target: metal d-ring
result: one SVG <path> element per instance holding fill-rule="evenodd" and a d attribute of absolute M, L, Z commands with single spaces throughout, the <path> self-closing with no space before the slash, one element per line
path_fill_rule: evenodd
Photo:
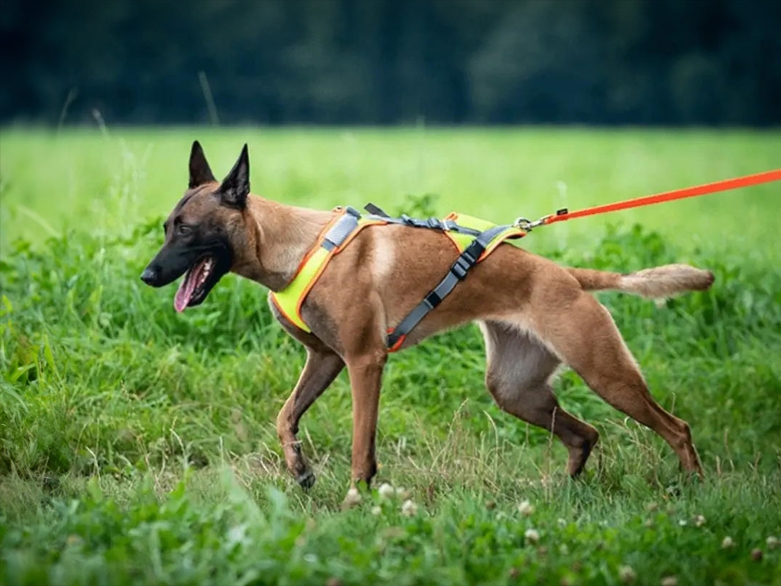
<path fill-rule="evenodd" d="M 544 216 L 538 220 L 532 221 L 524 217 L 519 217 L 513 222 L 513 226 L 515 226 L 527 232 L 528 232 L 535 228 L 544 224 L 546 220 L 549 216 Z"/>

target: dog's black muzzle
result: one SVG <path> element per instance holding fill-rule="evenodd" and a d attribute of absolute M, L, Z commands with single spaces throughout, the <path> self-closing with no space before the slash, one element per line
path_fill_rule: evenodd
<path fill-rule="evenodd" d="M 207 242 L 186 246 L 175 244 L 164 245 L 140 275 L 141 280 L 147 285 L 157 288 L 168 285 L 183 275 L 194 265 L 206 256 L 210 256 L 215 262 L 215 266 L 206 285 L 206 294 L 214 286 L 219 279 L 229 271 L 232 264 L 232 253 L 228 245 L 222 239 L 215 239 Z"/>
<path fill-rule="evenodd" d="M 149 266 L 145 268 L 140 277 L 143 282 L 150 286 L 159 286 L 158 283 L 160 279 L 160 272 L 155 267 Z"/>
<path fill-rule="evenodd" d="M 207 253 L 211 252 L 212 247 L 204 246 L 184 246 L 177 244 L 168 244 L 163 246 L 155 257 L 149 263 L 140 277 L 143 282 L 152 287 L 161 287 L 171 283 L 180 277 L 195 263 Z"/>

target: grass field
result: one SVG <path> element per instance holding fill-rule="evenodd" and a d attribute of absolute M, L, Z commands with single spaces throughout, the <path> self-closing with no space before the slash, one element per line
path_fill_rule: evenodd
<path fill-rule="evenodd" d="M 781 492 L 781 248 L 777 244 L 781 186 L 771 185 L 547 227 L 524 239 L 523 246 L 567 264 L 628 271 L 675 260 L 709 268 L 717 275 L 713 289 L 659 304 L 616 294 L 602 295 L 662 405 L 689 421 L 708 476 L 704 481 L 686 482 L 670 449 L 660 439 L 604 404 L 572 372 L 564 372 L 555 388 L 564 407 L 598 427 L 602 438 L 583 479 L 573 483 L 564 476 L 565 450 L 547 434 L 501 413 L 484 390 L 482 339 L 474 326 L 445 334 L 391 359 L 385 377 L 378 443 L 380 470 L 373 490 L 354 510 L 339 510 L 349 482 L 351 415 L 348 380 L 343 374 L 303 419 L 300 435 L 319 480 L 306 494 L 286 474 L 274 421 L 303 364 L 303 352 L 272 320 L 262 287 L 228 276 L 201 307 L 178 316 L 172 308 L 173 287 L 152 291 L 137 277 L 163 238 L 159 223 L 184 191 L 189 144 L 198 137 L 218 175 L 227 172 L 245 141 L 251 146 L 253 192 L 285 202 L 325 208 L 371 201 L 394 212 L 446 214 L 451 208 L 499 222 L 593 205 L 780 167 L 781 134 L 742 131 L 436 130 L 204 129 L 44 131 L 5 128 L 0 136 L 0 585 L 16 584 L 617 584 L 781 584 Z M 403 488 L 417 509 L 402 514 L 402 497 L 383 499 L 375 489 L 383 483 Z"/>

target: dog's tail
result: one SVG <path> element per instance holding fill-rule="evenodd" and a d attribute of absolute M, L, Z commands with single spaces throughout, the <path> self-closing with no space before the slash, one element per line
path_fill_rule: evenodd
<path fill-rule="evenodd" d="M 611 290 L 617 290 L 638 295 L 649 298 L 668 298 L 685 292 L 706 290 L 713 284 L 714 276 L 712 272 L 683 264 L 671 264 L 642 270 L 627 274 L 623 274 L 590 269 L 568 268 L 569 273 L 576 278 L 584 290 L 588 291 Z"/>

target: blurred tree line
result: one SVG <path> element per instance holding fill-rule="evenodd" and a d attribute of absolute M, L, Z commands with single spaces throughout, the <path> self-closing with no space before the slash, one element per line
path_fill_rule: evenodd
<path fill-rule="evenodd" d="M 411 124 L 422 117 L 428 123 L 736 124 L 769 125 L 781 123 L 781 1 L 769 0 L 0 0 L 0 57 L 2 61 L 0 121 L 84 122 L 95 108 L 111 123 L 200 123 L 215 119 L 205 96 L 211 91 L 220 123 Z"/>

